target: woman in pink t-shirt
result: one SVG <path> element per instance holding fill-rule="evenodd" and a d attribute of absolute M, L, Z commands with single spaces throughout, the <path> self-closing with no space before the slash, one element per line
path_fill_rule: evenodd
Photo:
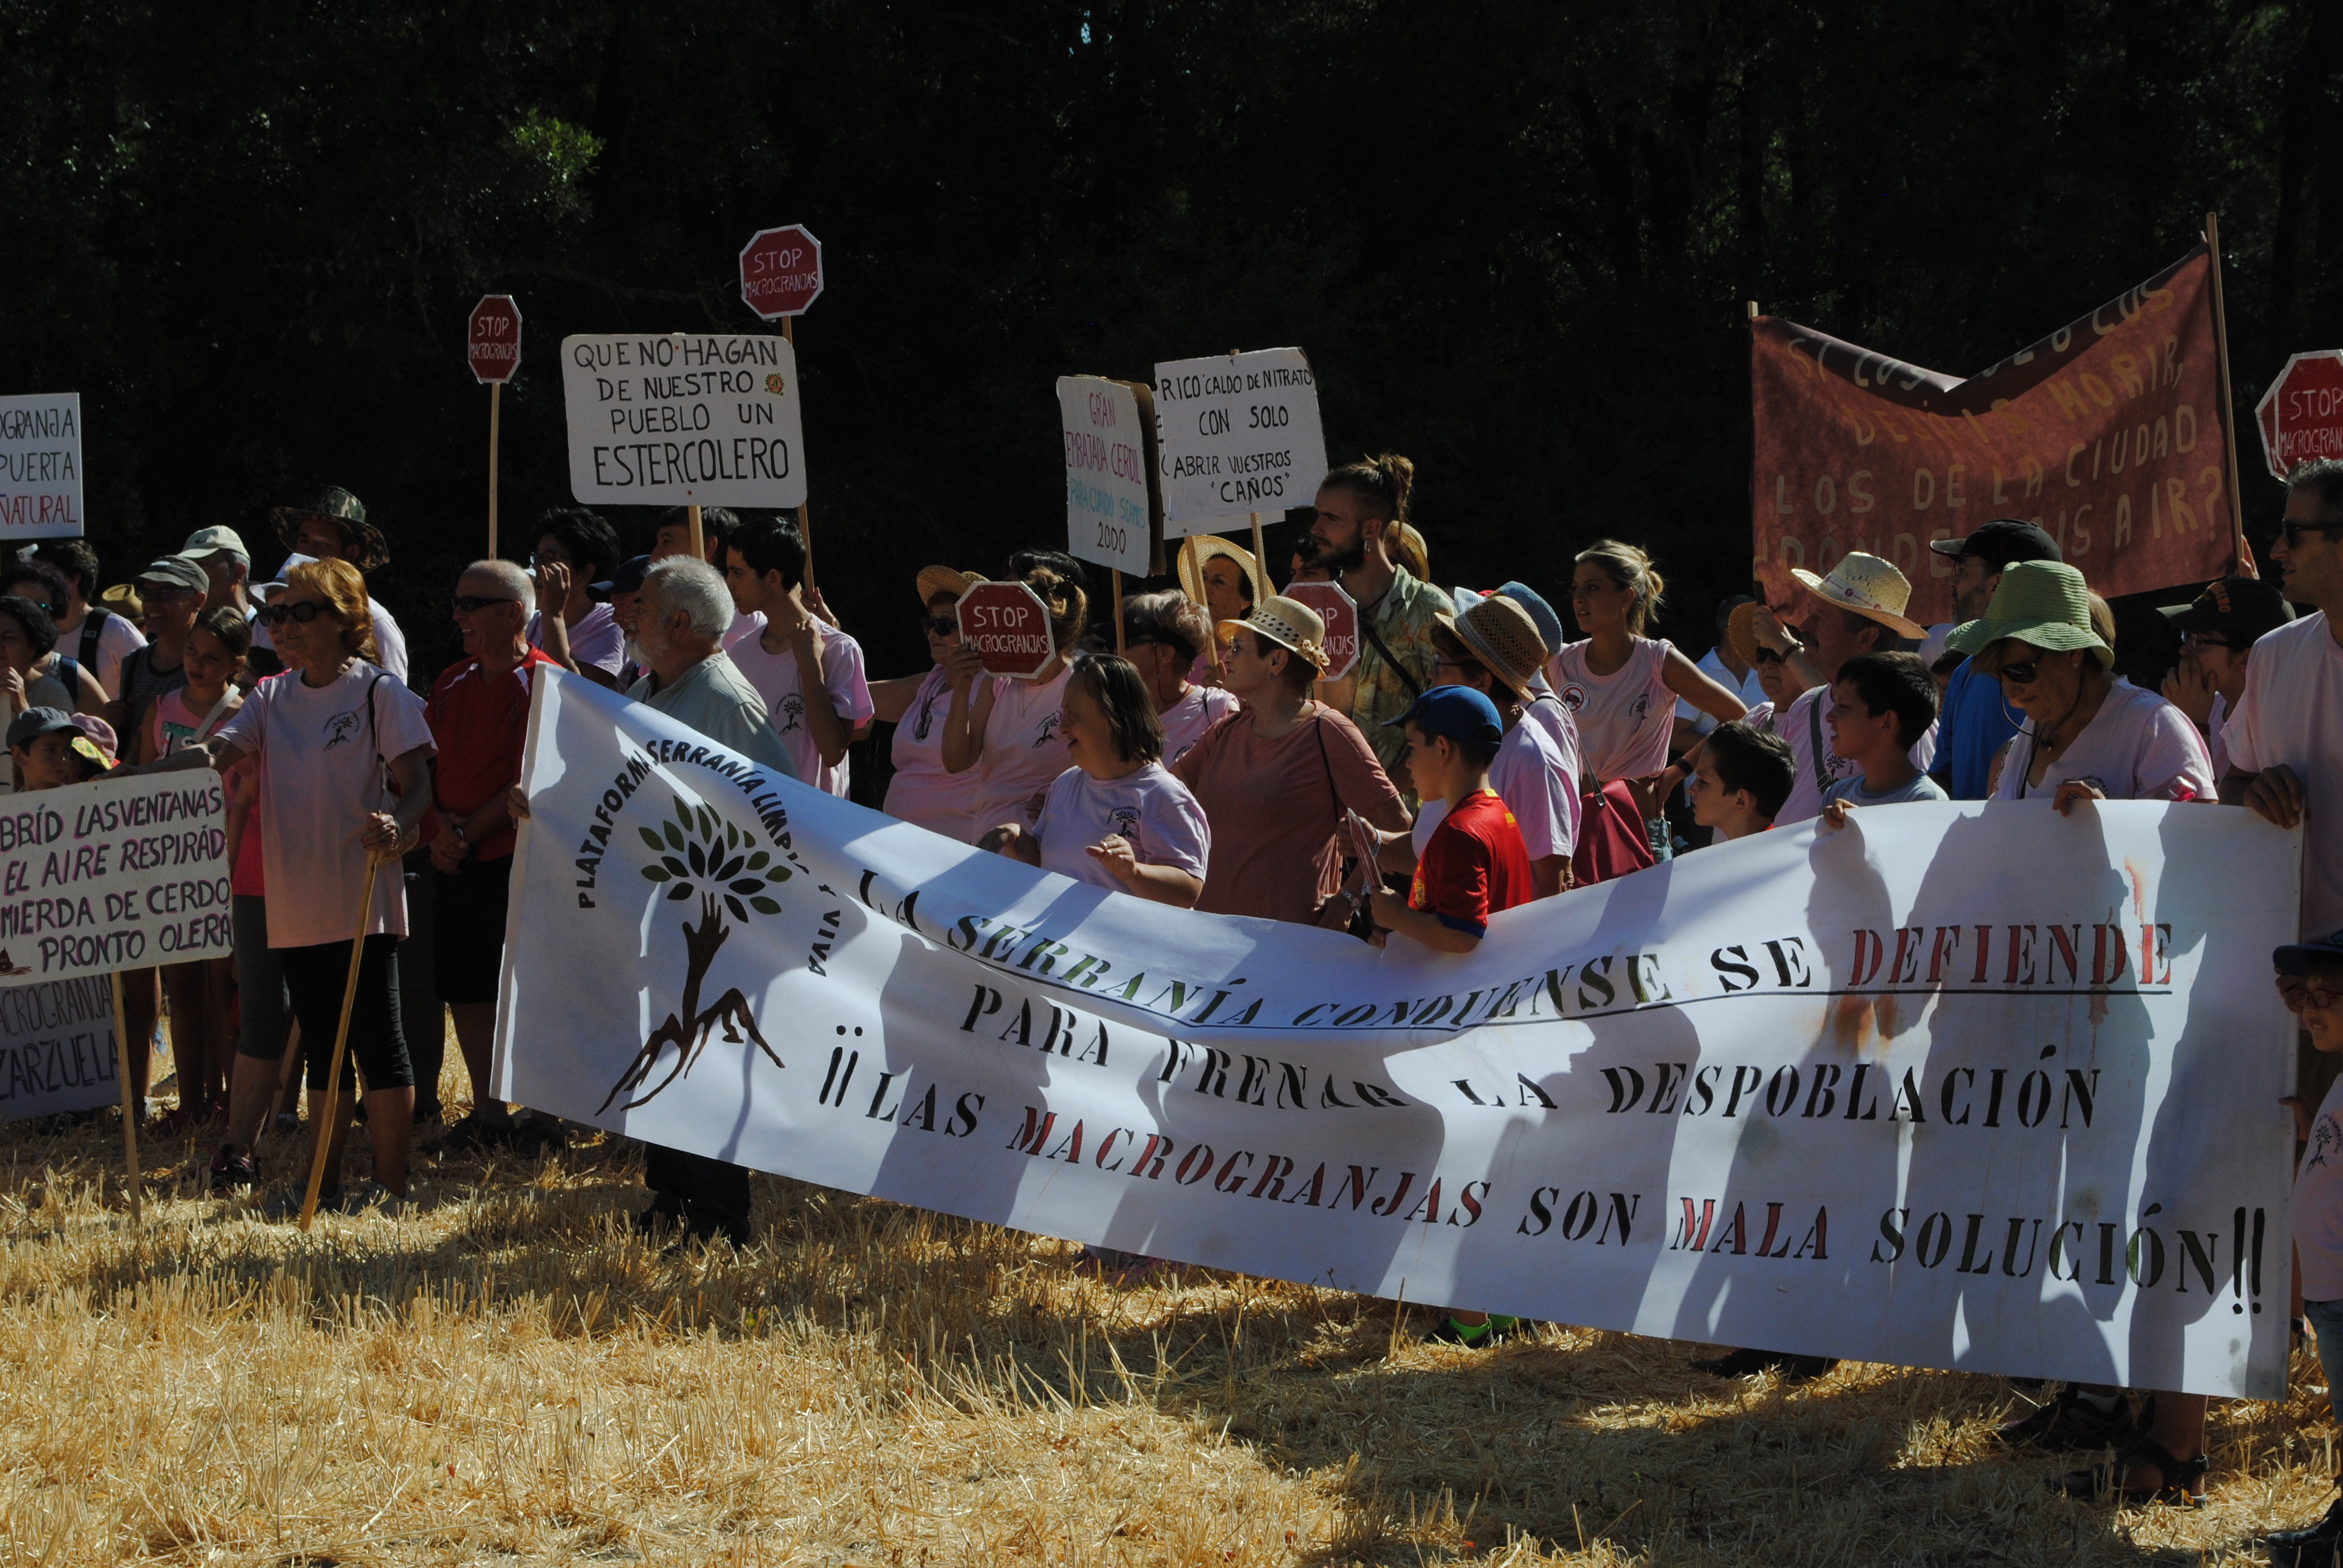
<path fill-rule="evenodd" d="M 954 778 L 942 760 L 943 735 L 953 692 L 947 662 L 959 639 L 958 598 L 981 578 L 939 565 L 920 570 L 917 581 L 923 608 L 920 622 L 932 663 L 924 673 L 873 682 L 869 686 L 876 721 L 895 725 L 890 751 L 892 769 L 883 807 L 887 814 L 965 843 L 974 837 L 968 780 Z"/>
<path fill-rule="evenodd" d="M 971 829 L 979 835 L 1009 821 L 1029 829 L 1037 819 L 1048 789 L 1067 764 L 1059 729 L 1070 661 L 1086 623 L 1088 604 L 1081 565 L 1059 552 L 1028 549 L 1011 558 L 1011 576 L 1034 590 L 1047 608 L 1056 653 L 1028 680 L 986 675 L 978 649 L 967 642 L 958 643 L 950 655 L 950 703 L 944 720 L 943 759 L 947 771 L 971 782 Z"/>

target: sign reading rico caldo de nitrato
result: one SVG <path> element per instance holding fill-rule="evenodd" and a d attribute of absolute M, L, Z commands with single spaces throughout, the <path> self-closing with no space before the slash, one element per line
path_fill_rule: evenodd
<path fill-rule="evenodd" d="M 226 853 L 224 790 L 216 774 L 205 771 L 107 779 L 65 789 L 0 796 L 0 986 L 25 984 L 227 955 L 233 949 L 231 888 Z"/>
<path fill-rule="evenodd" d="M 792 347 L 779 335 L 626 334 L 567 337 L 561 347 L 572 490 L 578 502 L 591 504 L 796 507 L 807 498 L 797 369 Z"/>

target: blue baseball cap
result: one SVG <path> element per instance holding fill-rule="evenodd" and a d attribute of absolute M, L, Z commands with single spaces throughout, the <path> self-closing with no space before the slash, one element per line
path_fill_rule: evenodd
<path fill-rule="evenodd" d="M 2343 959 L 2343 930 L 2324 937 L 2278 948 L 2273 953 L 2274 966 L 2280 975 L 2299 976 L 2307 973 L 2309 961 L 2316 958 Z"/>
<path fill-rule="evenodd" d="M 1559 650 L 1565 643 L 1561 619 L 1547 600 L 1525 584 L 1516 580 L 1506 582 L 1497 590 L 1499 594 L 1513 599 L 1527 611 L 1550 655 Z"/>
<path fill-rule="evenodd" d="M 1385 728 L 1413 724 L 1427 737 L 1447 739 L 1455 742 L 1493 747 L 1502 742 L 1503 732 L 1498 711 L 1489 697 L 1472 687 L 1452 685 L 1431 688 L 1422 692 L 1401 716 L 1386 722 Z"/>

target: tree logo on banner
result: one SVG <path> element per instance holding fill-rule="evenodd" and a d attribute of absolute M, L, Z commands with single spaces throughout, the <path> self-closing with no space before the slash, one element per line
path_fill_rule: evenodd
<path fill-rule="evenodd" d="M 755 915 L 779 915 L 782 905 L 769 894 L 769 886 L 789 879 L 791 870 L 738 828 L 704 805 L 695 809 L 678 798 L 673 820 L 662 819 L 659 830 L 638 829 L 657 859 L 639 869 L 646 880 L 667 886 L 664 901 L 686 902 L 697 895 L 700 901 L 700 924 L 682 923 L 688 966 L 680 1009 L 653 1029 L 599 1109 L 606 1111 L 622 1094 L 631 1094 L 648 1080 L 666 1046 L 674 1045 L 678 1059 L 659 1083 L 620 1107 L 628 1111 L 655 1099 L 701 1055 L 719 1023 L 729 1042 L 752 1040 L 779 1068 L 786 1065 L 760 1034 L 743 992 L 729 988 L 704 1011 L 698 1007 L 702 982 L 732 929 L 723 922 L 725 911 L 745 925 Z"/>

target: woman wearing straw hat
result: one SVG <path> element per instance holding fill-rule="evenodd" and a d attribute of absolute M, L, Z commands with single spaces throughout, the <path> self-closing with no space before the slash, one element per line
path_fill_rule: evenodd
<path fill-rule="evenodd" d="M 1311 697 L 1312 684 L 1325 664 L 1323 623 L 1314 611 L 1292 599 L 1271 596 L 1242 620 L 1224 620 L 1217 629 L 1227 640 L 1225 682 L 1244 707 L 1212 728 L 1172 770 L 1194 793 L 1213 828 L 1213 848 L 1198 910 L 1347 928 L 1357 897 L 1342 889 L 1342 862 L 1353 841 L 1343 829 L 1352 811 L 1383 832 L 1404 834 L 1410 819 L 1404 803 L 1363 737 L 1348 718 Z"/>
<path fill-rule="evenodd" d="M 945 718 L 950 707 L 952 689 L 948 665 L 952 648 L 959 642 L 958 599 L 983 578 L 944 566 L 928 566 L 918 573 L 916 584 L 922 608 L 920 623 L 933 663 L 928 672 L 870 683 L 875 720 L 896 726 L 890 752 L 893 770 L 882 808 L 888 814 L 965 843 L 975 838 L 967 779 L 953 778 L 941 755 Z"/>
<path fill-rule="evenodd" d="M 2006 700 L 2026 716 L 1995 794 L 1996 799 L 2049 799 L 2064 815 L 2077 799 L 2211 800 L 2217 794 L 2208 749 L 2187 714 L 2164 697 L 2112 674 L 2113 651 L 2092 625 L 2090 597 L 2080 570 L 2061 562 L 2025 561 L 2006 568 L 1985 618 L 1955 628 L 1946 646 L 1975 658 L 1979 674 L 1998 679 Z"/>
<path fill-rule="evenodd" d="M 1243 619 L 1272 590 L 1260 562 L 1246 548 L 1219 536 L 1198 535 L 1182 541 L 1175 563 L 1182 591 L 1203 610 L 1209 627 Z M 1201 649 L 1187 676 L 1191 681 L 1208 686 L 1222 685 L 1222 672 L 1215 659 L 1213 648 Z"/>

